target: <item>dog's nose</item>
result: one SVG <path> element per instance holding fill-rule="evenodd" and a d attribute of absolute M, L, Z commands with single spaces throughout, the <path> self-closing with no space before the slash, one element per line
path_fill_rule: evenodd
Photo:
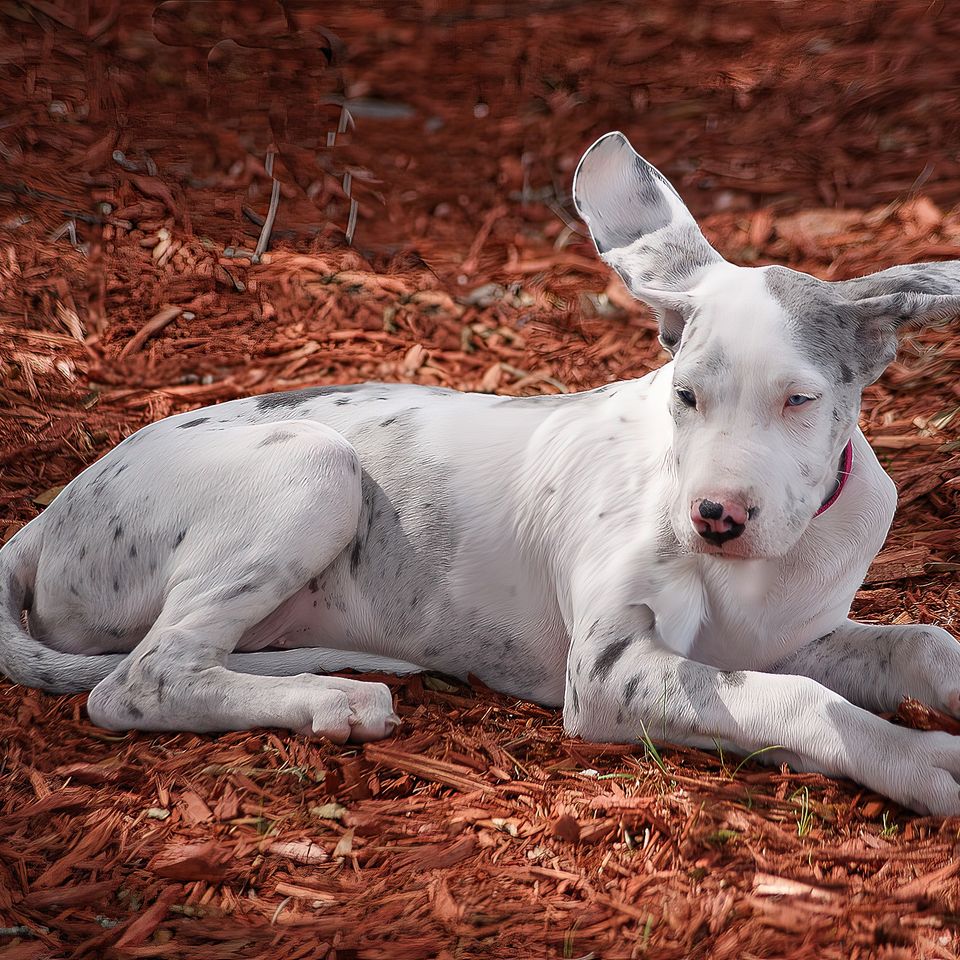
<path fill-rule="evenodd" d="M 693 502 L 691 509 L 691 520 L 699 535 L 708 541 L 717 545 L 739 537 L 744 531 L 749 518 L 754 513 L 737 500 L 727 499 L 712 500 L 705 498 Z"/>

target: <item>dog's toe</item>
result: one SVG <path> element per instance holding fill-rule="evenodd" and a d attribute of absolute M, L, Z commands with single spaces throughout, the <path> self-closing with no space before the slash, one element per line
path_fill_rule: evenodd
<path fill-rule="evenodd" d="M 354 742 L 365 742 L 383 739 L 391 735 L 399 724 L 401 720 L 394 710 L 392 693 L 384 683 L 360 683 L 348 693 L 352 708 L 350 740 Z"/>

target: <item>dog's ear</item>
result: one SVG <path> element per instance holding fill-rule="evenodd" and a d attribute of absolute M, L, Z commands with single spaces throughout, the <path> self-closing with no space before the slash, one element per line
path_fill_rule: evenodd
<path fill-rule="evenodd" d="M 877 379 L 886 367 L 896 356 L 898 330 L 907 326 L 935 323 L 960 316 L 960 295 L 941 295 L 901 292 L 855 300 L 849 307 L 857 334 L 857 343 L 862 357 L 862 371 L 868 383 Z"/>
<path fill-rule="evenodd" d="M 830 282 L 831 288 L 839 292 L 847 299 L 860 300 L 894 294 L 919 294 L 937 296 L 960 296 L 960 261 L 947 261 L 900 265 L 854 279 Z"/>
<path fill-rule="evenodd" d="M 899 266 L 851 280 L 834 282 L 830 285 L 852 303 L 846 309 L 857 332 L 857 343 L 861 352 L 863 371 L 869 383 L 875 380 L 896 356 L 898 331 L 903 327 L 930 324 L 960 316 L 960 261 Z"/>
<path fill-rule="evenodd" d="M 623 133 L 613 132 L 601 137 L 585 152 L 574 175 L 573 190 L 575 205 L 588 227 L 601 258 L 619 273 L 633 295 L 653 307 L 659 319 L 661 343 L 672 353 L 677 347 L 693 302 L 687 293 L 705 268 L 723 259 L 707 242 L 681 198 L 663 175 L 635 152 Z"/>

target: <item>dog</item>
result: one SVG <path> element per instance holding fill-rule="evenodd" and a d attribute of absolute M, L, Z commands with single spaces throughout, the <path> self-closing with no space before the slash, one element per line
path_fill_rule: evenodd
<path fill-rule="evenodd" d="M 896 491 L 857 425 L 861 393 L 894 357 L 899 326 L 944 320 L 960 312 L 960 263 L 897 266 L 859 279 L 828 283 L 781 266 L 745 268 L 728 263 L 709 245 L 673 186 L 616 131 L 597 140 L 582 157 L 574 178 L 574 200 L 601 257 L 655 313 L 670 361 L 645 377 L 575 394 L 514 399 L 413 385 L 324 386 L 241 399 L 169 417 L 135 432 L 76 478 L 0 551 L 0 670 L 14 681 L 56 693 L 89 690 L 88 713 L 103 728 L 211 732 L 271 726 L 339 742 L 386 738 L 399 722 L 385 684 L 322 675 L 343 669 L 472 673 L 494 689 L 562 709 L 566 733 L 597 741 L 661 740 L 752 753 L 802 769 L 849 777 L 920 813 L 960 814 L 960 737 L 891 726 L 872 712 L 894 710 L 905 694 L 960 716 L 960 644 L 939 626 L 861 624 L 848 619 L 850 604 L 893 519 Z"/>

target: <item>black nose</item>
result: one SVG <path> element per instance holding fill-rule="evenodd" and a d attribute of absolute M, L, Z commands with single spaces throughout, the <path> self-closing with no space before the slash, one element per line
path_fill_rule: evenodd
<path fill-rule="evenodd" d="M 713 544 L 718 546 L 741 535 L 745 529 L 745 522 L 739 522 L 728 512 L 729 508 L 721 503 L 705 499 L 699 502 L 697 510 L 701 519 L 694 518 L 694 525 L 701 537 Z M 755 511 L 748 511 L 744 517 L 744 521 L 750 518 Z"/>
<path fill-rule="evenodd" d="M 723 515 L 723 507 L 721 504 L 707 500 L 702 500 L 699 505 L 699 513 L 704 519 L 713 520 L 719 520 Z"/>

